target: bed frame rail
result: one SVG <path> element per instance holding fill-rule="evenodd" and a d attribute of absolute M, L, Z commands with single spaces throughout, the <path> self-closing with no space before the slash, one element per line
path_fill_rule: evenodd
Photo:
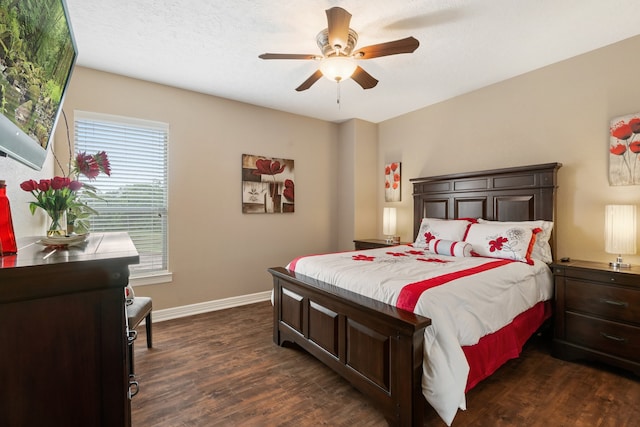
<path fill-rule="evenodd" d="M 273 338 L 277 346 L 289 341 L 298 345 L 335 371 L 372 400 L 384 415 L 390 425 L 406 426 L 423 424 L 426 403 L 421 392 L 421 381 L 424 329 L 431 324 L 430 319 L 415 314 L 294 273 L 280 267 L 267 270 L 273 275 L 274 291 L 274 321 Z"/>

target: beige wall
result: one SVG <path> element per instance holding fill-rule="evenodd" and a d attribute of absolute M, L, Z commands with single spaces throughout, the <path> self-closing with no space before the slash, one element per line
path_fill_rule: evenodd
<path fill-rule="evenodd" d="M 74 110 L 83 110 L 165 122 L 170 124 L 169 156 L 169 262 L 173 277 L 173 283 L 136 287 L 137 294 L 153 296 L 155 309 L 174 307 L 267 291 L 272 285 L 266 268 L 283 265 L 298 255 L 336 249 L 336 234 L 333 228 L 337 210 L 335 198 L 336 174 L 331 172 L 336 163 L 338 127 L 334 124 L 160 85 L 78 67 L 74 73 L 64 106 L 69 122 L 73 123 Z M 243 153 L 294 159 L 295 163 L 296 203 L 294 214 L 241 214 L 241 157 Z M 64 141 L 62 126 L 58 126 L 57 142 Z"/>
<path fill-rule="evenodd" d="M 412 202 L 409 178 L 559 161 L 563 166 L 559 171 L 557 234 L 558 255 L 579 259 L 608 261 L 614 257 L 604 252 L 604 205 L 612 203 L 634 203 L 640 205 L 640 186 L 608 186 L 609 123 L 613 117 L 640 112 L 640 86 L 636 84 L 640 58 L 630 53 L 640 51 L 640 36 L 617 44 L 535 71 L 379 124 L 379 170 L 387 161 L 402 160 L 403 184 L 399 231 L 403 239 L 412 239 Z M 640 264 L 640 255 L 624 257 L 633 263 Z M 378 194 L 379 208 L 384 204 L 381 190 Z"/>
<path fill-rule="evenodd" d="M 382 226 L 377 226 L 378 222 L 382 223 L 382 210 L 376 210 L 377 177 L 384 174 L 381 170 L 377 169 L 377 155 L 378 125 L 360 120 L 355 120 L 355 133 L 352 139 L 340 140 L 341 144 L 352 140 L 355 148 L 354 177 L 356 191 L 354 196 L 355 204 L 353 215 L 355 226 L 349 244 L 342 249 L 353 249 L 353 238 L 372 238 L 382 233 Z M 371 232 L 372 227 L 376 232 Z"/>
<path fill-rule="evenodd" d="M 375 238 L 378 219 L 377 214 L 376 184 L 377 172 L 377 125 L 363 120 L 354 119 L 339 125 L 338 189 L 337 193 L 339 216 L 336 225 L 338 232 L 338 250 L 349 250 L 354 248 L 353 238 Z"/>

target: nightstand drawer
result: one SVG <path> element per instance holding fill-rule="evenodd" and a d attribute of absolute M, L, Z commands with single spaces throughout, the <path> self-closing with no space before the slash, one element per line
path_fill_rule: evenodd
<path fill-rule="evenodd" d="M 588 281 L 622 285 L 629 285 L 638 287 L 638 276 L 635 274 L 627 274 L 624 272 L 619 272 L 612 270 L 605 271 L 594 269 L 577 269 L 557 267 L 553 270 L 565 276 L 569 279 L 573 278 L 576 279 L 583 279 Z"/>
<path fill-rule="evenodd" d="M 389 243 L 385 240 L 377 239 L 357 239 L 353 241 L 355 245 L 355 250 L 363 250 L 372 249 L 402 245 L 408 244 L 408 242 L 397 242 Z"/>
<path fill-rule="evenodd" d="M 640 322 L 640 292 L 632 289 L 609 286 L 598 284 L 593 284 L 588 282 L 566 278 L 565 285 L 565 310 L 570 311 L 574 311 L 591 314 L 612 320 L 616 320 L 634 323 Z"/>
<path fill-rule="evenodd" d="M 593 318 L 573 313 L 566 313 L 566 333 L 569 340 L 572 343 L 615 356 L 631 360 L 636 362 L 640 361 L 640 328 L 603 320 Z"/>
<path fill-rule="evenodd" d="M 388 244 L 383 241 L 367 241 L 359 240 L 361 241 L 356 240 L 355 242 L 354 240 L 356 250 L 361 250 L 374 249 L 389 246 L 389 244 Z"/>

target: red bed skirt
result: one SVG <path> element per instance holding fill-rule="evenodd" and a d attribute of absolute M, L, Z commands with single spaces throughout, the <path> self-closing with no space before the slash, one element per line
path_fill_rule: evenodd
<path fill-rule="evenodd" d="M 467 391 L 492 374 L 507 361 L 519 356 L 525 343 L 552 314 L 552 306 L 551 301 L 543 301 L 517 316 L 511 323 L 494 333 L 483 337 L 475 345 L 462 347 L 470 367 L 466 390 Z"/>

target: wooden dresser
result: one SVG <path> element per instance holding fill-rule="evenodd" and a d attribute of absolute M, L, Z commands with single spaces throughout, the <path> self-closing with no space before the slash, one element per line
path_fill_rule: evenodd
<path fill-rule="evenodd" d="M 18 255 L 0 257 L 0 426 L 109 426 L 131 426 L 127 348 L 127 332 L 123 289 L 128 283 L 129 265 L 139 263 L 139 256 L 127 233 L 92 234 L 83 245 L 53 251 L 37 243 L 37 237 L 18 240 Z"/>
<path fill-rule="evenodd" d="M 612 269 L 608 264 L 582 261 L 552 264 L 555 281 L 556 312 L 553 355 L 566 360 L 581 359 L 595 360 L 618 366 L 633 371 L 640 376 L 640 266 L 623 269 Z"/>

